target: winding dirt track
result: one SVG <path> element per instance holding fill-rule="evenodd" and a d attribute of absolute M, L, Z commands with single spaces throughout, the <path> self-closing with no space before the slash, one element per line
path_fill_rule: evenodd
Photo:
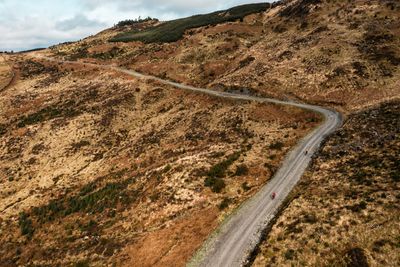
<path fill-rule="evenodd" d="M 212 267 L 227 266 L 242 266 L 246 261 L 249 255 L 259 242 L 262 232 L 274 216 L 285 199 L 300 179 L 305 171 L 313 155 L 318 149 L 320 145 L 327 136 L 335 131 L 342 123 L 341 115 L 337 112 L 318 106 L 266 98 L 215 91 L 203 88 L 198 88 L 161 79 L 153 76 L 147 75 L 113 66 L 91 64 L 66 61 L 61 61 L 37 55 L 32 56 L 57 62 L 61 62 L 71 64 L 83 64 L 99 68 L 117 71 L 142 79 L 152 80 L 181 89 L 210 95 L 218 97 L 241 100 L 253 101 L 261 103 L 271 103 L 292 106 L 317 112 L 323 115 L 325 119 L 321 125 L 300 141 L 294 149 L 287 156 L 276 174 L 271 181 L 266 184 L 256 195 L 243 204 L 221 225 L 196 254 L 192 260 L 188 263 L 188 266 L 208 266 Z M 276 198 L 272 201 L 271 194 L 276 191 Z"/>
<path fill-rule="evenodd" d="M 16 75 L 14 70 L 13 67 L 10 67 L 11 71 L 11 77 L 9 79 L 8 83 L 7 83 L 1 88 L 0 86 L 0 92 L 2 92 L 9 88 L 10 87 L 14 84 L 16 79 Z M 5 56 L 1 55 L 2 61 L 5 62 L 6 62 Z"/>

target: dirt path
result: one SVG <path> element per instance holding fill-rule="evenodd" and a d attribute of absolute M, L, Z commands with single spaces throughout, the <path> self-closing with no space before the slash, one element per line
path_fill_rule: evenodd
<path fill-rule="evenodd" d="M 0 92 L 2 92 L 4 91 L 11 86 L 13 86 L 14 85 L 16 81 L 18 76 L 13 67 L 10 66 L 9 68 L 11 73 L 11 76 L 8 81 L 6 81 L 4 85 L 1 85 L 0 83 Z M 5 64 L 6 64 L 6 59 L 2 55 L 1 58 L 0 63 Z"/>

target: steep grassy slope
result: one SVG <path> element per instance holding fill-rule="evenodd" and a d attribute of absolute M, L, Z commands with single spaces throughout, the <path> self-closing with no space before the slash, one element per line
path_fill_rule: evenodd
<path fill-rule="evenodd" d="M 400 102 L 395 100 L 350 116 L 342 129 L 329 139 L 321 152 L 313 162 L 312 166 L 296 190 L 293 200 L 280 216 L 262 246 L 261 251 L 253 266 L 260 266 L 272 265 L 287 266 L 300 265 L 317 266 L 398 266 L 400 262 L 400 190 L 399 186 L 400 176 L 400 111 Z"/>
<path fill-rule="evenodd" d="M 42 62 L 20 57 L 16 63 L 21 71 L 21 80 L 14 86 L 0 94 L 0 123 L 2 127 L 0 149 L 0 243 L 4 245 L 0 251 L 0 265 L 60 265 L 67 266 L 85 262 L 101 266 L 114 264 L 132 266 L 140 257 L 142 266 L 182 266 L 217 225 L 220 219 L 251 195 L 272 176 L 284 154 L 305 134 L 319 122 L 316 115 L 292 108 L 224 100 L 180 91 L 154 83 L 141 81 L 117 73 L 102 71 L 92 67 Z M 270 146 L 280 141 L 281 147 Z"/>
<path fill-rule="evenodd" d="M 121 34 L 111 39 L 112 42 L 118 42 L 141 41 L 147 43 L 152 43 L 157 42 L 161 43 L 166 42 L 174 42 L 180 40 L 183 36 L 186 30 L 190 30 L 190 29 L 219 24 L 224 22 L 235 21 L 239 19 L 242 19 L 246 16 L 255 13 L 265 12 L 271 5 L 267 3 L 262 3 L 260 4 L 252 4 L 239 6 L 229 9 L 215 12 L 203 15 L 198 15 L 186 18 L 165 22 L 160 25 L 146 29 L 142 31 L 135 31 Z"/>

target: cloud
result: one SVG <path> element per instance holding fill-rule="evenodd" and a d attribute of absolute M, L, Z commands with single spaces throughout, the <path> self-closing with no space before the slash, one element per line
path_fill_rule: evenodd
<path fill-rule="evenodd" d="M 167 1 L 153 0 L 136 0 L 134 1 L 118 0 L 111 1 L 107 0 L 83 0 L 82 3 L 87 8 L 95 11 L 101 9 L 106 6 L 108 7 L 113 6 L 119 12 L 130 14 L 129 12 L 141 13 L 142 17 L 147 16 L 156 17 L 162 19 L 173 19 L 184 16 L 192 15 L 200 13 L 214 11 L 231 7 L 242 4 L 251 3 L 269 2 L 264 0 L 230 0 L 226 1 L 204 0 L 171 0 Z"/>
<path fill-rule="evenodd" d="M 45 47 L 62 42 L 77 40 L 100 31 L 106 27 L 105 23 L 98 22 L 90 20 L 83 16 L 78 16 L 73 19 L 75 20 L 69 19 L 57 21 L 51 19 L 28 16 L 9 23 L 0 23 L 0 30 L 0 50 L 14 50 L 18 51 L 40 47 Z"/>
<path fill-rule="evenodd" d="M 81 14 L 77 14 L 72 18 L 68 19 L 57 22 L 55 26 L 56 29 L 62 31 L 68 31 L 73 30 L 77 28 L 86 28 L 97 27 L 95 28 L 102 27 L 106 27 L 106 23 L 97 21 L 95 20 L 88 19 L 85 15 Z"/>
<path fill-rule="evenodd" d="M 22 50 L 49 46 L 61 42 L 77 40 L 96 33 L 115 24 L 120 20 L 151 16 L 162 20 L 166 20 L 219 10 L 251 2 L 266 2 L 258 0 L 227 0 L 223 1 L 207 0 L 171 0 L 167 1 L 153 0 L 69 0 L 62 1 L 46 0 L 27 1 L 0 0 L 0 50 Z"/>

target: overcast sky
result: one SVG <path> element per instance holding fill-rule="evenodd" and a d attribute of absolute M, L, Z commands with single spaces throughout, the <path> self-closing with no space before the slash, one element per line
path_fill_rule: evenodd
<path fill-rule="evenodd" d="M 112 26 L 120 20 L 151 16 L 164 20 L 168 20 L 201 13 L 205 13 L 235 6 L 240 4 L 266 2 L 266 0 L 163 0 L 61 0 L 0 0 L 0 51 L 9 50 L 17 51 L 41 47 L 45 47 L 62 42 L 78 40 Z"/>

